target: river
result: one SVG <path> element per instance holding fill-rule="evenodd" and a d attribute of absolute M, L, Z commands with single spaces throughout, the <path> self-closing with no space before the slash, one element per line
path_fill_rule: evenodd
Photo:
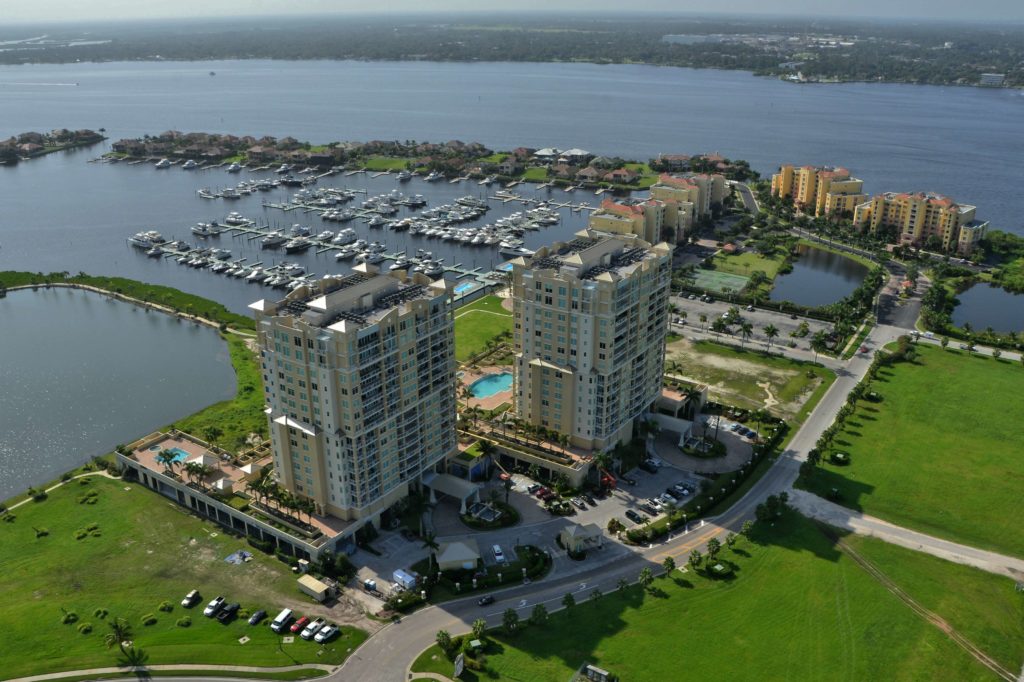
<path fill-rule="evenodd" d="M 0 461 L 0 500 L 52 479 L 96 455 L 107 453 L 118 443 L 128 442 L 212 403 L 234 396 L 235 380 L 226 345 L 215 331 L 88 292 L 64 289 L 15 290 L 0 300 L 0 316 L 4 331 L 0 337 Z"/>

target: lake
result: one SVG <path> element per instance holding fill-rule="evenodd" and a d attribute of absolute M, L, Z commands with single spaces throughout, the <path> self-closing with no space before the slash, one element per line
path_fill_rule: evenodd
<path fill-rule="evenodd" d="M 822 306 L 837 302 L 852 293 L 863 281 L 869 270 L 866 266 L 852 259 L 839 254 L 812 246 L 800 245 L 798 249 L 800 254 L 792 263 L 793 271 L 778 276 L 770 295 L 771 301 L 787 301 L 805 306 L 814 307 Z"/>
<path fill-rule="evenodd" d="M 173 317 L 83 291 L 58 288 L 13 291 L 0 301 L 4 333 L 0 334 L 0 434 L 0 500 L 50 480 L 95 456 L 111 451 L 115 445 L 131 441 L 213 403 L 234 396 L 235 380 L 226 345 L 214 330 L 180 322 Z"/>
<path fill-rule="evenodd" d="M 968 322 L 975 331 L 982 331 L 990 327 L 997 332 L 1024 331 L 1024 294 L 1013 294 L 999 287 L 979 282 L 961 293 L 957 294 L 958 304 L 953 310 L 952 319 L 956 326 L 961 327 Z"/>

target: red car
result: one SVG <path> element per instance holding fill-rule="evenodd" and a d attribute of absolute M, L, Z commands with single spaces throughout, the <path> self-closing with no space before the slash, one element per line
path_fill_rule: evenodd
<path fill-rule="evenodd" d="M 539 498 L 543 498 L 546 495 L 550 495 L 551 491 L 545 487 L 541 486 L 538 490 L 536 490 L 534 494 Z"/>
<path fill-rule="evenodd" d="M 290 628 L 290 633 L 298 633 L 302 631 L 310 622 L 310 618 L 305 616 L 298 619 Z"/>

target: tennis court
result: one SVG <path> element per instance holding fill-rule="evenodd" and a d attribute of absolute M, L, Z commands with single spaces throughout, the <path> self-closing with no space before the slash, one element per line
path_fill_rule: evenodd
<path fill-rule="evenodd" d="M 694 272 L 692 277 L 693 285 L 699 288 L 720 293 L 724 293 L 727 289 L 733 292 L 737 292 L 743 289 L 749 278 L 745 276 L 736 275 L 715 270 L 698 269 Z"/>

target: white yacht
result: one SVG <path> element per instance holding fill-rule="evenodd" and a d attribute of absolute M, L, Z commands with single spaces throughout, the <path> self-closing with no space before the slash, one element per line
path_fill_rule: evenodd
<path fill-rule="evenodd" d="M 289 173 L 293 168 L 291 165 L 286 164 L 282 164 L 279 168 L 275 170 L 275 173 L 282 175 Z"/>
<path fill-rule="evenodd" d="M 241 198 L 241 195 L 237 189 L 228 187 L 222 190 L 220 193 L 221 198 L 226 199 L 237 199 Z"/>
<path fill-rule="evenodd" d="M 262 267 L 256 266 L 246 277 L 247 282 L 261 282 L 267 278 L 267 274 Z"/>
<path fill-rule="evenodd" d="M 407 170 L 403 170 L 397 174 L 397 180 L 400 182 L 406 182 L 411 180 L 413 176 L 412 173 Z"/>
<path fill-rule="evenodd" d="M 155 246 L 165 243 L 166 241 L 159 232 L 151 230 L 149 231 L 140 231 L 128 239 L 129 243 L 136 248 L 145 249 L 151 249 Z"/>
<path fill-rule="evenodd" d="M 243 225 L 251 222 L 245 218 L 237 212 L 231 212 L 224 221 L 228 225 Z"/>
<path fill-rule="evenodd" d="M 242 166 L 237 163 L 232 163 L 227 167 L 226 171 L 229 173 L 237 173 L 242 170 Z"/>
<path fill-rule="evenodd" d="M 286 253 L 292 253 L 307 251 L 313 244 L 309 239 L 303 236 L 298 236 L 288 241 L 284 246 Z"/>
<path fill-rule="evenodd" d="M 165 169 L 170 168 L 172 164 L 170 160 L 166 158 L 164 158 L 155 163 L 155 169 Z"/>
<path fill-rule="evenodd" d="M 442 180 L 444 178 L 443 174 L 442 174 L 437 171 L 432 171 L 424 178 L 428 182 L 434 182 Z"/>
<path fill-rule="evenodd" d="M 408 270 L 412 264 L 412 261 L 405 257 L 400 257 L 392 263 L 389 267 L 390 271 L 404 270 Z"/>
<path fill-rule="evenodd" d="M 182 170 L 193 170 L 199 167 L 199 164 L 193 160 L 189 159 L 182 166 Z"/>

